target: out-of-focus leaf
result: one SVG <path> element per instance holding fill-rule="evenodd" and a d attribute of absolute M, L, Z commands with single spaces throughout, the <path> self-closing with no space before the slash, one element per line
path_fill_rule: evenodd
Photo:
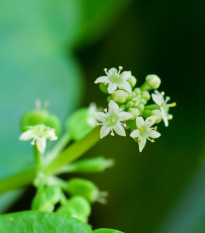
<path fill-rule="evenodd" d="M 116 230 L 111 229 L 107 229 L 101 228 L 103 229 L 98 229 L 93 231 L 93 233 L 123 233 L 123 232 Z"/>
<path fill-rule="evenodd" d="M 54 233 L 52 232 L 59 233 L 91 233 L 91 229 L 88 225 L 84 224 L 78 220 L 73 218 L 66 218 L 55 213 L 50 213 L 36 212 L 28 211 L 26 212 L 21 212 L 12 214 L 2 215 L 0 217 L 0 232 L 9 233 L 41 233 L 39 232 L 46 233 Z"/>

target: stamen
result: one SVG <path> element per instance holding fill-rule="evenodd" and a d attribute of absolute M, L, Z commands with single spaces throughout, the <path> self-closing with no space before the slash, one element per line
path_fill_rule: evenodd
<path fill-rule="evenodd" d="M 124 68 L 121 66 L 119 66 L 119 69 L 122 70 Z"/>
<path fill-rule="evenodd" d="M 138 142 L 141 142 L 140 138 L 139 140 L 138 138 Z"/>
<path fill-rule="evenodd" d="M 107 108 L 106 109 L 105 107 L 104 112 L 107 113 Z"/>
<path fill-rule="evenodd" d="M 149 122 L 153 121 L 151 120 L 153 119 L 149 119 Z"/>
<path fill-rule="evenodd" d="M 168 115 L 167 119 L 168 117 L 168 120 L 172 120 L 173 119 L 173 115 Z"/>
<path fill-rule="evenodd" d="M 139 127 L 139 130 L 142 131 L 142 127 Z"/>
<path fill-rule="evenodd" d="M 166 102 L 170 100 L 170 97 L 168 95 L 166 98 Z"/>
<path fill-rule="evenodd" d="M 173 102 L 171 105 L 171 107 L 175 107 L 176 106 L 176 102 Z"/>
<path fill-rule="evenodd" d="M 104 68 L 105 73 L 108 75 L 107 70 L 107 68 Z"/>
<path fill-rule="evenodd" d="M 113 131 L 109 134 L 112 136 L 114 136 L 115 135 Z"/>
<path fill-rule="evenodd" d="M 153 144 L 155 142 L 153 138 L 151 141 Z"/>
<path fill-rule="evenodd" d="M 164 103 L 161 103 L 162 108 L 164 105 Z"/>
<path fill-rule="evenodd" d="M 161 95 L 164 96 L 165 94 L 165 92 L 161 92 Z"/>
<path fill-rule="evenodd" d="M 106 82 L 104 82 L 104 85 L 106 85 Z"/>
<path fill-rule="evenodd" d="M 157 126 L 156 127 L 155 125 L 154 130 L 157 131 Z"/>
<path fill-rule="evenodd" d="M 126 127 L 127 126 L 124 122 L 123 126 Z"/>

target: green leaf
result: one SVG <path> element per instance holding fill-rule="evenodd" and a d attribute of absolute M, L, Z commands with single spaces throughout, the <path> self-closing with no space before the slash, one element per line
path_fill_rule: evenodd
<path fill-rule="evenodd" d="M 22 212 L 11 214 L 4 215 L 0 216 L 0 232 L 7 233 L 55 233 L 90 233 L 92 232 L 89 226 L 73 218 L 66 218 L 55 213 L 45 213 L 41 212 L 25 211 L 27 212 Z"/>
<path fill-rule="evenodd" d="M 124 233 L 122 232 L 117 230 L 109 229 L 101 228 L 103 229 L 98 229 L 93 231 L 93 233 Z"/>

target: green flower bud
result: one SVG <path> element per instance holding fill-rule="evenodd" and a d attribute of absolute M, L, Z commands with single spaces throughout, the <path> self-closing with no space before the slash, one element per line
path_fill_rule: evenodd
<path fill-rule="evenodd" d="M 103 202 L 101 203 L 105 202 L 104 196 L 105 198 L 105 194 L 104 192 L 100 192 L 97 186 L 92 182 L 88 180 L 79 178 L 72 178 L 74 179 L 70 179 L 68 183 L 67 189 L 66 189 L 70 195 L 75 196 L 82 196 L 92 203 L 96 201 Z"/>
<path fill-rule="evenodd" d="M 127 92 L 122 90 L 116 90 L 118 91 L 114 91 L 112 94 L 112 98 L 114 102 L 119 103 L 125 103 L 127 100 L 129 96 Z"/>
<path fill-rule="evenodd" d="M 146 101 L 150 100 L 151 97 L 148 91 L 144 91 L 142 92 L 142 96 Z"/>
<path fill-rule="evenodd" d="M 32 210 L 45 211 L 51 212 L 54 210 L 55 204 L 57 204 L 59 201 L 61 197 L 62 192 L 61 191 L 60 187 L 55 185 L 51 185 L 53 186 L 43 187 L 39 188 L 36 195 L 33 200 L 32 203 Z"/>
<path fill-rule="evenodd" d="M 138 108 L 129 108 L 128 112 L 132 114 L 134 117 L 130 119 L 132 120 L 139 116 L 140 114 L 140 112 Z"/>
<path fill-rule="evenodd" d="M 105 85 L 104 83 L 100 83 L 99 86 L 100 90 L 106 94 L 109 94 L 108 89 L 108 84 Z"/>
<path fill-rule="evenodd" d="M 84 198 L 80 196 L 76 196 L 72 197 L 65 203 L 60 207 L 57 209 L 57 213 L 60 215 L 67 217 L 73 217 L 78 219 L 84 222 L 87 222 L 89 217 L 91 213 L 91 207 L 88 201 Z"/>
<path fill-rule="evenodd" d="M 162 119 L 162 115 L 160 110 L 156 109 L 157 110 L 152 110 L 151 114 L 152 112 L 152 116 L 153 115 L 158 117 L 158 120 L 157 118 L 156 123 L 160 123 Z"/>
<path fill-rule="evenodd" d="M 141 100 L 141 102 L 144 106 L 147 102 L 143 97 Z"/>
<path fill-rule="evenodd" d="M 130 101 L 129 100 L 126 104 L 127 109 L 128 108 L 132 108 L 134 106 L 134 102 Z"/>
<path fill-rule="evenodd" d="M 141 92 L 140 88 L 135 88 L 134 91 L 136 94 L 137 95 L 141 94 Z"/>
<path fill-rule="evenodd" d="M 103 157 L 95 157 L 97 158 L 86 159 L 70 164 L 66 166 L 61 169 L 60 173 L 75 172 L 85 172 L 89 173 L 96 172 L 101 172 L 110 167 L 113 166 L 114 163 L 112 159 L 106 159 Z"/>
<path fill-rule="evenodd" d="M 161 82 L 160 78 L 156 75 L 152 74 L 151 75 L 147 75 L 146 78 L 146 80 L 147 84 L 151 87 L 149 88 L 156 89 L 160 86 Z"/>
<path fill-rule="evenodd" d="M 130 82 L 131 87 L 134 87 L 136 84 L 137 83 L 137 79 L 133 76 L 131 76 L 128 80 L 129 84 Z"/>
<path fill-rule="evenodd" d="M 145 111 L 144 110 L 144 105 L 142 104 L 140 104 L 138 108 L 140 111 L 141 112 Z"/>

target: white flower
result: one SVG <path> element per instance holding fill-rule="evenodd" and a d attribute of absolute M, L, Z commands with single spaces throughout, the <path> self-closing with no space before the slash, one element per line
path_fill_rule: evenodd
<path fill-rule="evenodd" d="M 95 83 L 104 83 L 105 85 L 108 84 L 108 91 L 110 94 L 114 92 L 117 88 L 122 89 L 128 92 L 131 92 L 132 90 L 130 83 L 127 81 L 130 77 L 131 79 L 131 72 L 129 71 L 124 71 L 124 72 L 120 74 L 120 72 L 122 69 L 122 67 L 119 67 L 119 71 L 118 72 L 116 68 L 112 68 L 107 71 L 107 69 L 105 69 L 105 72 L 107 76 L 102 76 L 96 79 Z"/>
<path fill-rule="evenodd" d="M 55 134 L 55 129 L 48 127 L 42 124 L 40 125 L 36 125 L 32 127 L 28 130 L 22 133 L 19 139 L 25 141 L 32 139 L 31 145 L 35 145 L 36 143 L 37 148 L 42 154 L 45 152 L 46 146 L 46 139 L 48 139 L 52 141 L 55 140 L 57 140 L 57 136 Z"/>
<path fill-rule="evenodd" d="M 102 125 L 100 132 L 100 137 L 102 138 L 106 136 L 111 132 L 111 135 L 114 136 L 114 134 L 113 129 L 118 135 L 122 136 L 126 136 L 125 130 L 123 126 L 126 126 L 122 124 L 121 121 L 125 121 L 128 120 L 133 117 L 133 115 L 127 112 L 120 112 L 119 106 L 112 100 L 109 102 L 109 106 L 108 113 L 106 109 L 105 108 L 105 113 L 103 112 L 97 112 L 95 115 L 97 120 L 102 123 L 98 124 L 101 125 Z"/>
<path fill-rule="evenodd" d="M 157 127 L 151 128 L 152 125 L 156 122 L 157 118 L 157 116 L 150 116 L 152 117 L 148 117 L 144 122 L 144 119 L 141 117 L 137 117 L 136 119 L 136 123 L 137 129 L 133 131 L 130 135 L 133 138 L 138 138 L 139 150 L 141 152 L 145 146 L 146 142 L 146 140 L 151 140 L 149 141 L 154 142 L 153 138 L 157 138 L 160 137 L 161 134 L 155 130 L 157 130 Z"/>
<path fill-rule="evenodd" d="M 176 102 L 169 104 L 166 103 L 170 100 L 170 97 L 166 97 L 164 100 L 164 94 L 166 93 L 162 92 L 160 93 L 159 91 L 155 90 L 155 94 L 152 94 L 153 101 L 158 105 L 160 106 L 161 114 L 162 114 L 162 118 L 164 122 L 166 127 L 168 126 L 168 120 L 170 120 L 174 117 L 173 116 L 168 114 L 169 108 L 170 107 L 174 107 L 176 106 Z"/>

